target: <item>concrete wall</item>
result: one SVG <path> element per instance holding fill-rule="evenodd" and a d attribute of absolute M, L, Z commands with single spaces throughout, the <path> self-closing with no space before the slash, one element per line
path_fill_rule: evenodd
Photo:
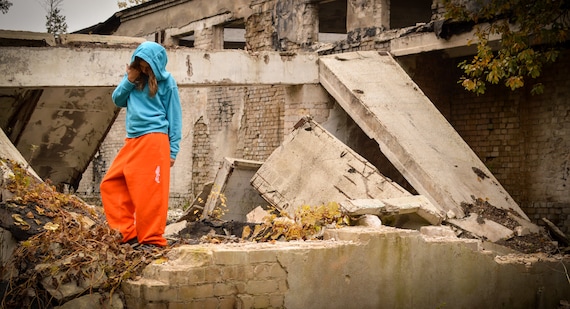
<path fill-rule="evenodd" d="M 142 279 L 123 283 L 127 308 L 363 308 L 556 308 L 561 300 L 568 299 L 570 291 L 561 260 L 533 257 L 501 255 L 482 248 L 482 244 L 474 240 L 428 237 L 417 232 L 386 227 L 379 229 L 351 227 L 326 231 L 327 241 L 314 241 L 186 246 L 175 248 L 169 253 L 167 262 L 150 264 L 144 271 Z"/>

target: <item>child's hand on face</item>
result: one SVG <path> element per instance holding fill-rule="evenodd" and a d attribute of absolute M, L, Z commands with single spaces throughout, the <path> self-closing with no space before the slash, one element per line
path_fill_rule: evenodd
<path fill-rule="evenodd" d="M 132 83 L 134 83 L 138 78 L 140 74 L 140 70 L 137 69 L 132 66 L 132 63 L 131 65 L 127 64 L 126 67 L 126 72 L 128 76 L 128 80 Z"/>

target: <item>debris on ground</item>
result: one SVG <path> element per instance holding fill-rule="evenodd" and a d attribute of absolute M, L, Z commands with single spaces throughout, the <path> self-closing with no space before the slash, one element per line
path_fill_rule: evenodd
<path fill-rule="evenodd" d="M 10 231 L 19 242 L 12 255 L 11 262 L 2 266 L 2 281 L 0 294 L 1 308 L 51 308 L 86 295 L 97 294 L 100 299 L 113 298 L 121 293 L 119 288 L 122 281 L 136 278 L 150 262 L 164 255 L 168 249 L 136 250 L 128 244 L 120 244 L 121 237 L 119 232 L 110 229 L 106 223 L 101 207 L 89 206 L 80 199 L 72 195 L 60 193 L 48 182 L 42 182 L 33 177 L 17 163 L 9 160 L 0 160 L 4 170 L 0 211 L 2 219 L 0 224 L 3 229 Z"/>
<path fill-rule="evenodd" d="M 47 308 L 97 299 L 100 304 L 113 304 L 122 300 L 121 281 L 139 278 L 143 270 L 149 263 L 166 263 L 168 250 L 179 245 L 290 241 L 295 240 L 316 240 L 323 239 L 324 230 L 358 224 L 358 218 L 353 218 L 334 202 L 318 206 L 301 205 L 292 214 L 271 207 L 261 222 L 247 222 L 225 221 L 214 215 L 206 220 L 200 219 L 199 209 L 193 214 L 194 221 L 189 221 L 174 234 L 169 236 L 169 247 L 144 250 L 142 246 L 134 246 L 120 243 L 121 237 L 120 233 L 108 227 L 101 207 L 90 206 L 76 196 L 60 193 L 52 186 L 33 177 L 17 163 L 2 159 L 0 163 L 2 169 L 0 205 L 0 227 L 11 232 L 18 242 L 10 261 L 1 266 L 0 297 L 2 308 Z M 554 254 L 568 251 L 559 247 L 546 232 L 517 235 L 498 244 L 526 254 L 539 253 Z M 463 204 L 465 211 L 504 224 L 510 228 L 515 228 L 517 223 L 507 212 L 496 208 L 481 200 L 476 199 L 473 204 Z M 464 231 L 457 231 L 458 237 L 478 238 Z"/>

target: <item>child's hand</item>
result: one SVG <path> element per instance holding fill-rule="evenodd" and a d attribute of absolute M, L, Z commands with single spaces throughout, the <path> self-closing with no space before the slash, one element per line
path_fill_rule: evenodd
<path fill-rule="evenodd" d="M 140 74 L 140 70 L 139 70 L 135 68 L 131 65 L 127 64 L 126 67 L 126 71 L 128 79 L 131 83 L 134 83 L 138 78 Z"/>

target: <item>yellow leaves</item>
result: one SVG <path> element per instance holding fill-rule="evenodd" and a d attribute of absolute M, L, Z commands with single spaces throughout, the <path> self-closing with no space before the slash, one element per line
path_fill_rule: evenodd
<path fill-rule="evenodd" d="M 14 221 L 14 224 L 20 226 L 22 230 L 26 230 L 30 229 L 30 225 L 18 214 L 12 214 L 12 217 Z"/>
<path fill-rule="evenodd" d="M 246 227 L 245 225 L 242 231 L 242 235 L 241 238 L 243 239 L 247 239 L 251 234 L 251 229 L 250 227 L 246 225 Z"/>
<path fill-rule="evenodd" d="M 164 257 L 161 257 L 153 261 L 153 264 L 157 265 L 161 265 L 166 263 L 168 262 L 168 258 L 163 256 Z"/>
<path fill-rule="evenodd" d="M 42 227 L 46 230 L 51 231 L 56 231 L 58 229 L 60 225 L 58 224 L 56 224 L 52 222 L 48 222 Z"/>
<path fill-rule="evenodd" d="M 35 208 L 36 212 L 40 215 L 45 215 L 45 213 L 44 209 L 36 205 Z"/>
<path fill-rule="evenodd" d="M 291 217 L 286 213 L 282 213 L 274 209 L 265 219 L 265 223 L 260 225 L 255 225 L 253 233 L 249 227 L 244 227 L 242 235 L 242 239 L 248 239 L 256 241 L 268 241 L 268 242 L 280 240 L 307 240 L 320 238 L 326 228 L 332 228 L 347 223 L 349 218 L 341 213 L 339 205 L 335 202 L 331 202 L 326 205 L 321 205 L 314 207 L 307 205 L 303 205 L 296 209 L 295 214 Z"/>
<path fill-rule="evenodd" d="M 513 91 L 529 84 L 529 80 L 539 78 L 545 64 L 555 62 L 563 45 L 559 44 L 568 40 L 569 30 L 566 19 L 559 17 L 568 15 L 568 6 L 561 5 L 561 1 L 511 0 L 478 2 L 476 6 L 468 5 L 461 1 L 443 0 L 446 19 L 457 21 L 472 22 L 476 24 L 483 20 L 488 22 L 482 25 L 476 25 L 473 39 L 477 45 L 477 54 L 472 57 L 470 65 L 459 64 L 465 74 L 459 82 L 466 90 L 480 94 L 485 93 L 485 83 L 497 84 L 502 83 Z M 543 92 L 544 85 L 532 85 L 531 94 L 538 94 Z M 492 39 L 496 35 L 501 39 Z M 472 45 L 470 39 L 466 45 Z"/>
<path fill-rule="evenodd" d="M 505 85 L 511 89 L 512 90 L 514 90 L 523 86 L 524 86 L 524 82 L 521 76 L 511 76 L 505 81 Z"/>

